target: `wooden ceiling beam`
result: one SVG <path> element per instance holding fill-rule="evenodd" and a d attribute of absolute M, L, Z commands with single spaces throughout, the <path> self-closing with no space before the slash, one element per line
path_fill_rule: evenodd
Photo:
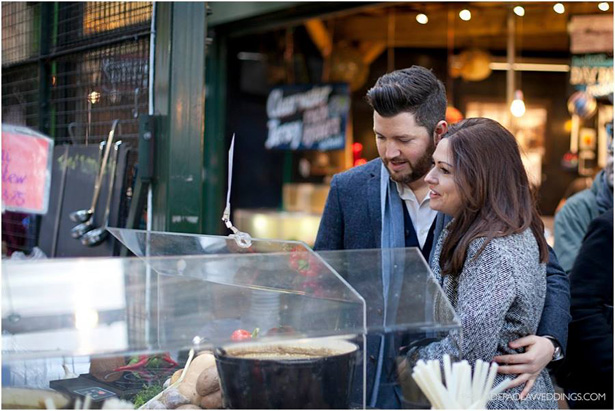
<path fill-rule="evenodd" d="M 321 19 L 314 18 L 306 21 L 304 25 L 312 40 L 319 50 L 322 56 L 326 58 L 331 54 L 333 48 L 331 35 Z"/>
<path fill-rule="evenodd" d="M 364 42 L 360 43 L 359 50 L 361 54 L 363 60 L 368 66 L 377 58 L 382 54 L 386 48 L 386 42 L 383 41 L 379 42 Z"/>
<path fill-rule="evenodd" d="M 559 51 L 568 48 L 567 20 L 564 16 L 557 18 L 543 10 L 542 12 L 535 14 L 536 18 L 526 18 L 518 21 L 518 40 L 523 49 L 540 50 L 552 50 L 555 45 Z M 474 45 L 478 47 L 484 47 L 492 44 L 499 49 L 505 48 L 507 34 L 504 13 L 485 10 L 478 11 L 470 22 L 456 22 L 454 29 L 455 47 L 468 47 Z M 446 15 L 442 12 L 430 14 L 430 23 L 422 26 L 415 21 L 415 13 L 396 13 L 395 47 L 440 48 L 446 48 L 447 44 L 446 29 L 446 24 L 436 24 L 446 21 Z M 340 22 L 336 22 L 336 32 L 343 38 L 361 43 L 378 43 L 387 41 L 387 21 L 385 16 L 375 17 L 362 15 L 349 17 Z M 546 16 L 550 18 L 549 24 L 544 23 Z"/>

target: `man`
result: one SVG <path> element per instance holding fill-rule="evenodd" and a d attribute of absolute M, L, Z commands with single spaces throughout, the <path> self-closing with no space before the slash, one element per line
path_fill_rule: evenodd
<path fill-rule="evenodd" d="M 562 267 L 566 272 L 570 273 L 580 248 L 582 241 L 591 222 L 609 209 L 613 207 L 613 142 L 611 137 L 608 147 L 607 163 L 604 169 L 597 174 L 591 187 L 570 197 L 555 216 L 554 225 L 554 233 L 555 239 L 554 248 Z"/>
<path fill-rule="evenodd" d="M 446 96 L 444 87 L 431 71 L 417 65 L 381 76 L 373 88 L 368 91 L 367 100 L 374 110 L 373 119 L 379 158 L 335 176 L 332 181 L 314 248 L 318 250 L 419 247 L 428 262 L 433 241 L 437 239 L 448 219 L 429 208 L 429 190 L 424 178 L 431 166 L 431 155 L 448 126 L 445 120 Z M 498 370 L 505 374 L 520 374 L 512 383 L 516 386 L 526 383 L 522 396 L 527 395 L 540 371 L 551 361 L 560 359 L 566 346 L 570 299 L 568 278 L 558 264 L 554 253 L 550 249 L 550 259 L 547 269 L 547 294 L 543 313 L 537 335 L 528 336 L 510 343 L 510 347 L 524 350 L 523 354 L 496 357 L 494 360 L 503 364 Z M 370 406 L 382 404 L 381 399 L 372 399 Z"/>
<path fill-rule="evenodd" d="M 569 332 L 568 354 L 564 364 L 556 370 L 557 380 L 569 396 L 567 400 L 571 409 L 613 409 L 613 248 L 613 208 L 610 208 L 591 222 L 570 273 L 571 299 L 571 309 L 572 319 Z"/>

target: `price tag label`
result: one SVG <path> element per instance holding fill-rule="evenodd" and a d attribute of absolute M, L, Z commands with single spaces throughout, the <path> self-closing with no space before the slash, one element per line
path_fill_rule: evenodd
<path fill-rule="evenodd" d="M 2 210 L 41 214 L 45 214 L 48 208 L 52 161 L 53 141 L 47 137 L 28 128 L 8 125 L 2 125 Z"/>

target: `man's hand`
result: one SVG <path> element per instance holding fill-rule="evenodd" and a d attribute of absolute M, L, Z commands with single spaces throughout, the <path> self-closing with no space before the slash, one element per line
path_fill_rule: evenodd
<path fill-rule="evenodd" d="M 553 344 L 548 338 L 530 335 L 511 342 L 510 341 L 509 346 L 514 349 L 525 347 L 525 352 L 520 354 L 495 356 L 493 360 L 499 364 L 498 372 L 504 374 L 519 374 L 517 378 L 512 381 L 510 387 L 514 387 L 527 383 L 520 395 L 521 400 L 525 398 L 533 386 L 540 373 L 553 358 L 554 348 Z"/>

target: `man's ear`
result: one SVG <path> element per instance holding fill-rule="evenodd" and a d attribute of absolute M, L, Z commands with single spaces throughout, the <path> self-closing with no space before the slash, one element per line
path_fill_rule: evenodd
<path fill-rule="evenodd" d="M 448 129 L 448 125 L 446 121 L 444 120 L 440 120 L 442 121 L 438 122 L 434 130 L 434 137 L 433 135 L 434 140 L 434 144 L 438 144 L 442 138 L 442 136 L 446 133 Z"/>

